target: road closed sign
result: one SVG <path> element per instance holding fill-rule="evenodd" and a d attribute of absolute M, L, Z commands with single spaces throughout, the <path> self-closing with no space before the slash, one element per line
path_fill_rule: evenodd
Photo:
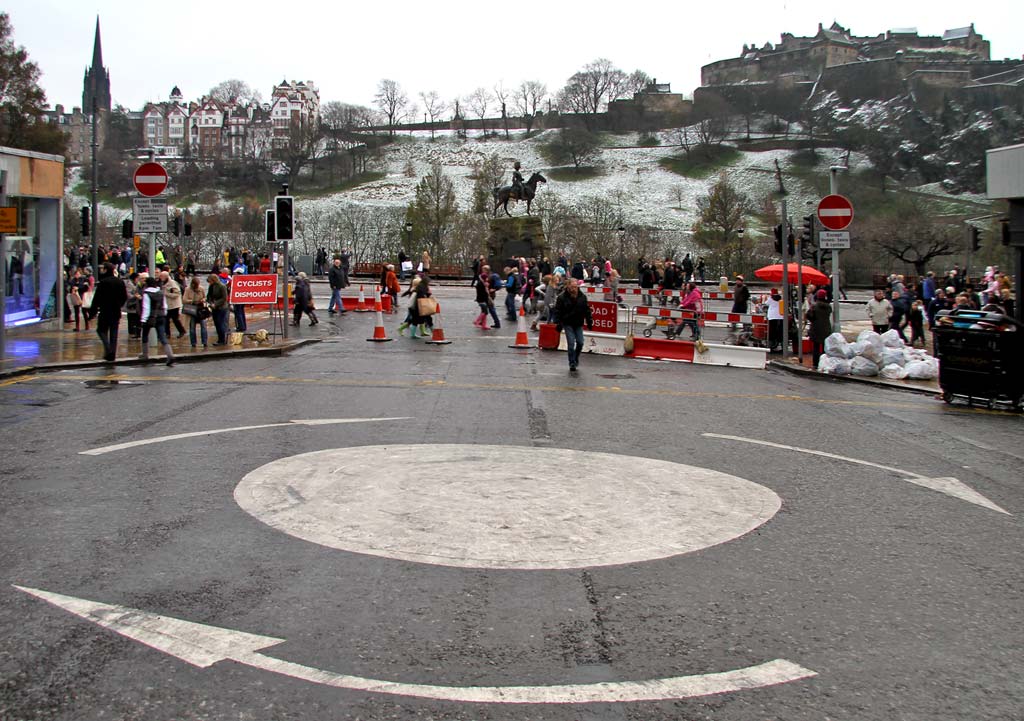
<path fill-rule="evenodd" d="M 592 301 L 589 304 L 594 324 L 593 331 L 602 333 L 617 334 L 618 329 L 617 327 L 618 309 L 617 304 L 612 302 Z"/>
<path fill-rule="evenodd" d="M 252 275 L 234 275 L 231 280 L 229 302 L 233 304 L 271 304 L 276 303 L 278 276 L 271 274 L 262 275 L 256 274 Z"/>

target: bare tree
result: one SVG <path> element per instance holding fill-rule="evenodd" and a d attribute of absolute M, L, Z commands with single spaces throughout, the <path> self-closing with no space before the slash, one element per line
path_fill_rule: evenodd
<path fill-rule="evenodd" d="M 499 81 L 494 87 L 494 96 L 500 105 L 501 116 L 503 124 L 506 140 L 509 139 L 509 130 L 507 108 L 507 101 L 510 95 L 510 91 L 503 86 L 503 81 Z"/>
<path fill-rule="evenodd" d="M 431 126 L 430 130 L 432 140 L 434 137 L 434 125 L 437 121 L 447 109 L 447 105 L 440 97 L 436 91 L 421 92 L 420 97 L 423 102 L 424 109 L 429 118 Z"/>
<path fill-rule="evenodd" d="M 408 103 L 408 96 L 398 83 L 389 79 L 382 79 L 378 85 L 378 91 L 375 97 L 375 103 L 386 118 L 389 131 L 389 135 L 393 136 L 395 125 L 403 118 L 404 110 Z"/>
<path fill-rule="evenodd" d="M 485 88 L 481 87 L 475 90 L 466 98 L 466 102 L 472 112 L 480 118 L 483 136 L 486 137 L 486 128 L 485 121 L 490 105 L 492 98 L 491 94 Z"/>
<path fill-rule="evenodd" d="M 214 100 L 225 105 L 232 106 L 239 104 L 262 104 L 262 95 L 242 80 L 231 79 L 222 82 L 211 88 L 208 94 Z"/>
<path fill-rule="evenodd" d="M 625 87 L 626 76 L 623 71 L 613 66 L 610 60 L 599 58 L 585 66 L 571 77 L 566 85 L 559 94 L 559 103 L 562 108 L 585 116 L 585 122 L 589 122 L 586 116 L 594 115 L 604 110 L 609 102 L 620 97 Z"/>
<path fill-rule="evenodd" d="M 515 91 L 514 98 L 516 111 L 523 119 L 529 137 L 539 107 L 547 95 L 547 87 L 542 83 L 533 79 L 533 81 L 524 81 Z"/>
<path fill-rule="evenodd" d="M 551 141 L 541 146 L 541 151 L 549 162 L 556 164 L 562 164 L 572 162 L 577 173 L 583 165 L 592 163 L 600 157 L 600 137 L 582 128 L 570 128 L 561 129 Z"/>
<path fill-rule="evenodd" d="M 936 258 L 955 254 L 963 250 L 964 237 L 961 225 L 936 220 L 930 212 L 915 199 L 899 201 L 893 217 L 880 216 L 868 219 L 860 223 L 856 234 L 872 243 L 885 254 L 903 262 L 913 265 L 917 274 L 923 277 L 929 264 Z"/>

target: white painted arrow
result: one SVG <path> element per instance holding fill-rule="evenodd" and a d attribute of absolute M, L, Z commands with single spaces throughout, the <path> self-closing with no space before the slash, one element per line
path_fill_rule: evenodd
<path fill-rule="evenodd" d="M 376 693 L 462 702 L 518 704 L 561 704 L 654 701 L 705 696 L 775 685 L 815 677 L 816 673 L 789 661 L 775 660 L 750 667 L 718 673 L 663 678 L 637 682 L 612 682 L 543 686 L 483 686 L 459 687 L 393 682 L 339 674 L 266 656 L 257 651 L 281 643 L 283 639 L 246 633 L 182 620 L 117 605 L 111 605 L 15 585 L 17 589 L 110 630 L 204 669 L 219 661 L 230 660 L 267 671 L 332 687 Z"/>
<path fill-rule="evenodd" d="M 827 452 L 736 436 L 711 433 L 702 433 L 703 437 L 735 441 L 797 452 L 885 470 L 906 476 L 903 480 L 1007 515 L 1013 515 L 984 496 L 957 479 L 952 477 L 930 478 L 917 473 L 873 462 L 848 457 Z"/>
<path fill-rule="evenodd" d="M 287 422 L 255 425 L 181 433 L 105 446 L 80 452 L 79 454 L 95 456 L 141 446 L 187 438 L 241 431 L 298 425 L 305 425 L 309 426 L 394 421 L 410 419 L 412 417 L 391 417 L 387 418 L 359 418 L 335 419 L 291 420 Z"/>

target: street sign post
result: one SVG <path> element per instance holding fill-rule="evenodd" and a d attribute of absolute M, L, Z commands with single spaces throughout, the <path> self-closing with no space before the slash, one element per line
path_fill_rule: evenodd
<path fill-rule="evenodd" d="M 153 162 L 148 162 L 141 165 L 134 173 L 133 182 L 136 189 L 140 194 L 146 197 L 154 197 L 163 193 L 168 184 L 168 175 L 165 169 L 160 164 Z"/>
<path fill-rule="evenodd" d="M 819 248 L 825 250 L 849 249 L 851 246 L 850 235 L 849 231 L 821 231 L 819 234 Z"/>
<path fill-rule="evenodd" d="M 133 232 L 138 233 L 167 233 L 167 226 L 168 200 L 161 198 L 141 198 L 135 197 L 133 201 Z"/>
<path fill-rule="evenodd" d="M 840 231 L 846 229 L 852 221 L 854 214 L 852 203 L 844 196 L 833 194 L 825 197 L 819 203 L 817 211 L 818 219 L 827 230 L 834 231 Z"/>
<path fill-rule="evenodd" d="M 589 303 L 594 325 L 594 331 L 603 333 L 616 334 L 617 330 L 618 305 L 614 302 L 592 301 Z"/>

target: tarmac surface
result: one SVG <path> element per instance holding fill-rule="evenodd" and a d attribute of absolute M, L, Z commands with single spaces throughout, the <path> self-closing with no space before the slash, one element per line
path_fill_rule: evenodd
<path fill-rule="evenodd" d="M 387 316 L 388 343 L 370 343 L 375 314 L 349 314 L 293 329 L 291 340 L 318 340 L 274 356 L 242 352 L 218 362 L 77 367 L 21 373 L 0 378 L 0 418 L 6 443 L 0 478 L 0 719 L 373 719 L 787 719 L 1019 719 L 1024 702 L 1024 640 L 1021 415 L 943 403 L 931 395 L 857 383 L 823 382 L 773 368 L 756 371 L 585 355 L 573 376 L 562 352 L 510 349 L 516 328 L 479 332 L 469 288 L 439 287 L 448 346 L 394 335 L 399 316 Z"/>

